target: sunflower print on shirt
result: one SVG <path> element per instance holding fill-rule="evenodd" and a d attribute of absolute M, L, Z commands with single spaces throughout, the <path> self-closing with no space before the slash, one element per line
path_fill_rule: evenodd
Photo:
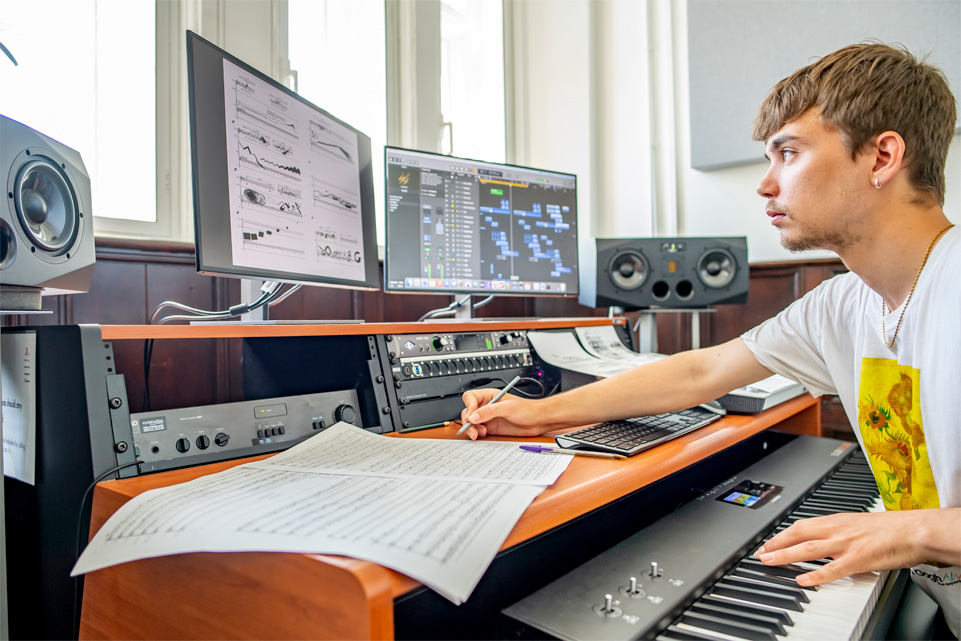
<path fill-rule="evenodd" d="M 900 365 L 896 360 L 864 358 L 862 362 L 859 393 L 858 422 L 866 452 L 885 507 L 889 510 L 902 510 L 939 507 L 939 498 L 928 459 L 920 407 L 919 382 L 920 370 Z"/>

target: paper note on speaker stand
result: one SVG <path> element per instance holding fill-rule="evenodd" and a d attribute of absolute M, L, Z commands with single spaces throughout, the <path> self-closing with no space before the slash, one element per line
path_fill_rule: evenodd
<path fill-rule="evenodd" d="M 0 395 L 2 405 L 3 474 L 31 485 L 35 483 L 36 449 L 36 334 L 32 332 L 22 333 L 9 333 L 0 335 Z"/>
<path fill-rule="evenodd" d="M 634 364 L 618 360 L 597 358 L 586 352 L 573 334 L 568 332 L 528 332 L 527 338 L 541 360 L 556 367 L 593 376 L 606 378 L 631 368 Z"/>
<path fill-rule="evenodd" d="M 588 353 L 595 357 L 619 361 L 623 363 L 628 363 L 633 366 L 644 364 L 665 358 L 665 354 L 649 353 L 638 353 L 631 350 L 620 340 L 613 326 L 602 326 L 598 327 L 575 327 L 575 333 L 582 346 Z"/>

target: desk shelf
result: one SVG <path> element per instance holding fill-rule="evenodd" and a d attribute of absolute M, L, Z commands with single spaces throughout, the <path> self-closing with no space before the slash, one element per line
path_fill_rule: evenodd
<path fill-rule="evenodd" d="M 412 616 L 432 617 L 436 614 L 411 605 L 425 602 L 437 606 L 437 635 L 446 636 L 443 620 L 455 621 L 460 612 L 464 636 L 484 635 L 469 623 L 471 617 L 481 617 L 487 625 L 504 604 L 489 604 L 486 595 L 456 608 L 411 578 L 374 563 L 330 555 L 253 553 L 196 553 L 136 561 L 93 572 L 86 576 L 80 639 L 123 639 L 146 638 L 184 639 L 244 638 L 391 639 L 397 637 L 399 624 L 408 635 Z M 730 415 L 699 430 L 622 461 L 575 458 L 561 477 L 532 503 L 503 544 L 500 557 L 536 555 L 553 539 L 564 540 L 572 526 L 588 527 L 594 517 L 619 506 L 632 511 L 630 500 L 644 490 L 694 469 L 717 454 L 740 447 L 766 448 L 765 431 L 772 428 L 785 432 L 820 435 L 820 406 L 817 400 L 806 394 L 752 416 Z M 255 459 L 246 459 L 100 483 L 94 493 L 91 537 L 121 505 L 144 491 L 190 480 Z M 402 438 L 455 438 L 455 426 L 395 437 Z M 536 564 L 555 562 L 561 572 L 561 558 L 525 559 Z M 487 594 L 502 588 L 488 585 Z M 549 441 L 550 434 L 534 440 Z"/>

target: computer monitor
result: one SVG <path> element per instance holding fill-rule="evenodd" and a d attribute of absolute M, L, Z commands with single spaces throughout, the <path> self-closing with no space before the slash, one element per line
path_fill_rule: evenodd
<path fill-rule="evenodd" d="M 374 194 L 369 137 L 189 30 L 187 36 L 188 88 L 197 270 L 202 274 L 363 289 L 379 289 L 379 268 L 376 244 Z"/>
<path fill-rule="evenodd" d="M 389 292 L 543 296 L 578 296 L 578 265 L 576 176 L 572 174 L 481 161 L 386 146 L 386 229 L 385 290 Z"/>

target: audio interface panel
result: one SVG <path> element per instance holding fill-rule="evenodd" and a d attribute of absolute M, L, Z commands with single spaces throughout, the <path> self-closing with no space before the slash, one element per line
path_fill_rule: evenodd
<path fill-rule="evenodd" d="M 527 339 L 527 330 L 495 331 L 472 332 L 437 332 L 381 336 L 382 364 L 387 387 L 389 405 L 381 413 L 392 422 L 395 430 L 459 418 L 462 407 L 461 396 L 465 391 L 486 387 L 502 387 L 516 376 L 529 377 L 547 384 L 543 370 L 537 364 Z M 532 393 L 539 394 L 542 390 L 538 387 Z"/>
<path fill-rule="evenodd" d="M 166 470 L 230 459 L 274 452 L 288 448 L 340 421 L 359 425 L 358 398 L 355 389 L 186 408 L 130 414 L 130 423 L 137 458 L 143 461 L 142 472 Z"/>

